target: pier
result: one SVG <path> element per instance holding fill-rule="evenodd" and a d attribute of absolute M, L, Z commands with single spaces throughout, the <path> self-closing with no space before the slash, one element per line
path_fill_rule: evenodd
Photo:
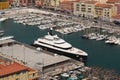
<path fill-rule="evenodd" d="M 38 74 L 42 77 L 39 78 L 44 78 L 44 80 L 49 80 L 50 76 L 53 76 L 64 72 L 67 71 L 82 67 L 84 66 L 84 63 L 74 60 L 71 59 L 67 57 L 61 55 L 57 55 L 57 54 L 45 51 L 40 49 L 36 49 L 35 47 L 30 46 L 26 44 L 21 43 L 12 39 L 8 39 L 6 40 L 0 40 L 0 56 L 3 56 L 7 58 L 17 62 L 23 64 L 32 68 L 36 70 L 38 70 Z"/>

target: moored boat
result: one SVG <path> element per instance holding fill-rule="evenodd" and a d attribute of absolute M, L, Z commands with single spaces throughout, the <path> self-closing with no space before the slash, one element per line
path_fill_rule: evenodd
<path fill-rule="evenodd" d="M 3 22 L 9 18 L 3 17 L 1 19 L 0 17 L 0 22 Z"/>
<path fill-rule="evenodd" d="M 52 31 L 51 29 L 49 34 L 48 32 L 48 35 L 43 36 L 45 37 L 39 38 L 38 39 L 34 41 L 34 45 L 37 47 L 41 47 L 45 50 L 47 50 L 51 52 L 56 53 L 60 55 L 64 55 L 71 58 L 81 61 L 86 61 L 87 59 L 88 54 L 85 52 L 79 49 L 74 47 L 69 43 L 68 43 L 64 40 L 60 38 L 56 35 L 54 35 L 53 36 Z"/>

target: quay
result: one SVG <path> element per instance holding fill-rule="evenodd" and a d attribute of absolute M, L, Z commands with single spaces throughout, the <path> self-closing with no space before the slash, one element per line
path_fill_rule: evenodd
<path fill-rule="evenodd" d="M 21 23 L 24 25 L 28 25 L 32 26 L 34 25 L 40 28 L 41 29 L 46 29 L 51 27 L 55 27 L 56 28 L 55 30 L 63 34 L 67 34 L 80 31 L 82 30 L 86 30 L 84 29 L 94 27 L 98 28 L 101 28 L 107 30 L 113 29 L 114 31 L 119 33 L 120 29 L 119 27 L 111 22 L 109 22 L 109 24 L 102 21 L 102 22 L 98 20 L 96 24 L 94 21 L 94 19 L 88 19 L 81 17 L 70 16 L 58 14 L 59 13 L 51 12 L 43 10 L 28 8 L 19 8 L 21 9 L 17 8 L 19 9 L 15 8 L 17 9 L 7 10 L 5 11 L 6 15 L 5 13 L 5 17 L 12 18 L 14 19 L 14 22 Z M 50 20 L 51 19 L 53 20 Z"/>
<path fill-rule="evenodd" d="M 82 30 L 86 30 L 84 29 L 94 27 L 98 28 L 101 28 L 106 30 L 110 30 L 113 29 L 114 31 L 119 33 L 120 29 L 119 27 L 111 22 L 108 23 L 110 24 L 103 22 L 102 22 L 98 20 L 97 24 L 96 22 L 95 24 L 94 19 L 85 19 L 81 17 L 70 16 L 58 14 L 58 13 L 46 11 L 37 9 L 27 8 L 23 8 L 19 9 L 14 9 L 11 11 L 7 10 L 5 16 L 7 16 L 9 18 L 13 18 L 14 20 L 14 22 L 18 23 L 22 23 L 24 25 L 28 25 L 32 26 L 34 25 L 40 28 L 41 29 L 46 29 L 51 27 L 55 27 L 55 30 L 63 34 L 67 34 L 80 31 Z M 53 20 L 50 20 L 51 19 Z"/>
<path fill-rule="evenodd" d="M 73 60 L 69 58 L 64 56 L 58 55 L 45 51 L 44 51 L 39 48 L 37 49 L 29 45 L 21 43 L 12 39 L 8 39 L 6 40 L 0 40 L 0 56 L 5 57 L 11 60 L 25 65 L 38 71 L 40 78 L 39 80 L 72 80 L 70 79 L 79 80 L 119 80 L 120 78 L 119 74 L 118 74 L 113 70 L 107 70 L 102 68 L 96 67 L 86 67 L 85 68 L 84 63 L 74 60 Z M 78 77 L 78 78 L 76 77 L 77 75 Z"/>
<path fill-rule="evenodd" d="M 73 70 L 77 68 L 84 67 L 84 63 L 74 60 L 71 59 L 67 57 L 60 55 L 54 54 L 46 51 L 40 50 L 42 49 L 37 49 L 29 45 L 21 43 L 12 39 L 8 39 L 4 40 L 0 40 L 0 56 L 3 56 L 19 63 L 23 64 L 36 70 L 38 70 L 38 74 L 40 75 L 40 78 L 44 78 L 44 80 L 50 80 L 49 78 L 52 76 L 62 73 L 66 71 Z"/>

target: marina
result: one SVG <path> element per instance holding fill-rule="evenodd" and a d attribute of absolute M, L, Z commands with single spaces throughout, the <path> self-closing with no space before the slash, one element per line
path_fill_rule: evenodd
<path fill-rule="evenodd" d="M 89 40 L 83 39 L 80 37 L 80 33 L 78 32 L 79 33 L 75 33 L 68 35 L 62 35 L 58 33 L 57 34 L 61 37 L 65 39 L 66 41 L 70 43 L 74 46 L 83 50 L 87 52 L 89 56 L 88 55 L 87 65 L 89 66 L 93 66 L 95 65 L 100 66 L 106 68 L 114 69 L 118 72 L 120 72 L 119 66 L 120 68 L 119 61 L 119 49 L 120 47 L 116 45 L 117 46 L 111 45 L 107 45 L 103 42 L 105 41 L 101 41 Z M 39 28 L 35 27 L 27 27 L 23 25 L 19 24 L 13 24 L 15 23 L 11 20 L 7 20 L 6 23 L 2 23 L 1 26 L 2 24 L 1 28 L 4 29 L 5 33 L 4 32 L 5 36 L 12 35 L 14 35 L 14 39 L 23 43 L 30 44 L 32 44 L 37 38 L 41 36 L 41 37 L 45 35 L 48 31 L 49 30 L 40 30 Z M 27 33 L 25 32 L 26 30 L 27 32 Z M 77 44 L 79 43 L 80 45 Z M 90 46 L 92 45 L 93 47 Z M 96 52 L 97 49 L 97 54 Z M 103 56 L 104 54 L 104 58 Z M 32 32 L 34 33 L 31 33 Z M 110 65 L 112 66 L 109 66 Z"/>
<path fill-rule="evenodd" d="M 89 56 L 88 57 L 87 64 L 86 62 L 87 66 L 98 66 L 109 69 L 113 69 L 117 71 L 119 74 L 120 70 L 119 60 L 120 53 L 119 55 L 120 51 L 120 48 L 119 50 L 120 46 L 118 45 L 111 45 L 105 44 L 105 40 L 100 40 L 102 41 L 91 39 L 85 39 L 81 38 L 82 34 L 84 34 L 84 32 L 80 31 L 81 32 L 77 32 L 77 31 L 73 33 L 72 31 L 73 27 L 71 30 L 72 33 L 68 35 L 64 34 L 60 34 L 60 33 L 55 31 L 55 33 L 66 41 L 70 43 L 74 46 L 87 52 Z M 43 30 L 38 28 L 38 27 L 34 25 L 35 26 L 29 26 L 21 24 L 15 23 L 14 24 L 14 20 L 10 19 L 8 19 L 5 23 L 1 23 L 1 28 L 4 29 L 5 32 L 5 36 L 12 35 L 14 36 L 14 39 L 23 43 L 29 44 L 31 45 L 36 39 L 45 35 L 48 31 L 48 29 Z M 109 36 L 115 35 L 115 36 L 119 38 L 119 36 L 116 36 L 117 35 L 113 34 L 114 30 L 112 31 L 111 32 L 110 27 L 108 27 L 107 31 L 109 32 L 102 33 L 101 32 L 98 28 L 98 31 L 97 31 L 100 35 L 108 33 L 109 33 L 108 37 Z M 81 27 L 84 29 L 85 33 L 91 33 L 92 31 L 92 30 L 85 31 L 84 27 Z M 90 26 L 87 26 L 86 29 L 88 28 L 89 30 Z M 114 29 L 119 31 L 119 28 L 118 30 L 116 26 L 116 29 Z M 82 23 L 80 27 L 83 26 L 84 26 Z M 96 25 L 94 24 L 93 24 L 91 25 Z M 104 32 L 104 30 L 102 31 Z"/>
<path fill-rule="evenodd" d="M 38 74 L 42 77 L 39 78 L 44 78 L 46 80 L 50 80 L 50 76 L 51 77 L 58 74 L 65 72 L 65 71 L 74 70 L 74 69 L 84 67 L 84 63 L 72 59 L 64 56 L 51 53 L 43 50 L 37 49 L 34 47 L 30 46 L 26 44 L 21 43 L 12 39 L 13 38 L 4 38 L 4 40 L 0 40 L 0 56 L 2 56 L 12 60 L 13 61 L 15 61 L 21 64 L 23 64 L 32 68 L 36 70 L 38 70 Z"/>

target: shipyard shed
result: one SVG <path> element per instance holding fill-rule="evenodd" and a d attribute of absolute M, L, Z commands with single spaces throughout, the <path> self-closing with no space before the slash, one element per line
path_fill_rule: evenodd
<path fill-rule="evenodd" d="M 9 40 L 4 40 L 0 41 L 1 46 L 0 49 L 0 53 L 1 51 L 0 55 L 1 55 L 5 57 L 9 58 L 19 63 L 21 63 L 27 66 L 39 71 L 39 73 L 43 74 L 43 72 L 46 76 L 50 74 L 54 75 L 59 74 L 63 72 L 68 70 L 72 70 L 76 68 L 78 68 L 82 66 L 84 66 L 84 64 L 82 62 L 78 61 L 72 59 L 61 55 L 57 55 L 57 54 L 42 50 L 39 47 L 39 49 L 29 45 L 21 43 L 12 39 L 7 39 Z"/>
<path fill-rule="evenodd" d="M 12 39 L 8 39 L 6 40 L 0 40 L 0 47 L 1 45 L 0 49 L 0 53 L 2 50 L 2 53 L 8 56 L 11 56 L 15 59 L 21 62 L 23 62 L 27 64 L 29 66 L 33 68 L 37 68 L 35 67 L 39 65 L 42 64 L 41 66 L 45 65 L 43 66 L 46 67 L 56 64 L 70 60 L 70 58 L 63 56 L 54 54 L 46 51 L 40 50 L 40 51 L 33 47 L 26 44 L 21 43 L 16 41 Z"/>

